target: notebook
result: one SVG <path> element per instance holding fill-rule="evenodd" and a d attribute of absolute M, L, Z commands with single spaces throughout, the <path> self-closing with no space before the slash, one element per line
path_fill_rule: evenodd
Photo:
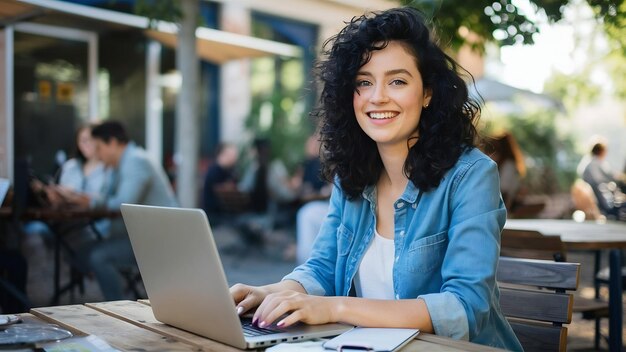
<path fill-rule="evenodd" d="M 416 337 L 419 333 L 419 329 L 387 328 L 370 328 L 356 327 L 324 343 L 323 345 L 325 349 L 329 349 L 337 351 L 360 350 L 379 352 L 392 352 L 398 350 Z"/>
<path fill-rule="evenodd" d="M 121 211 L 144 284 L 156 319 L 162 322 L 238 348 L 253 348 L 266 347 L 278 343 L 338 335 L 353 327 L 342 324 L 310 325 L 302 324 L 283 329 L 271 327 L 274 332 L 266 331 L 260 336 L 244 336 L 244 329 L 230 292 L 218 252 L 207 217 L 203 210 L 122 204 Z"/>

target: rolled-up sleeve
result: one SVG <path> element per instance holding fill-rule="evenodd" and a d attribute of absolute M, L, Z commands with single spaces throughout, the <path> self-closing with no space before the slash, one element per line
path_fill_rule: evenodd
<path fill-rule="evenodd" d="M 436 335 L 447 336 L 456 339 L 465 340 L 469 340 L 469 331 L 467 315 L 463 306 L 460 302 L 456 295 L 449 292 L 422 295 L 417 298 L 425 300 L 434 329 Z"/>

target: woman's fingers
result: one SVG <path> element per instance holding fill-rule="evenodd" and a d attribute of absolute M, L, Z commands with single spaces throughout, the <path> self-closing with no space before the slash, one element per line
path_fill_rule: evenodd
<path fill-rule="evenodd" d="M 237 304 L 243 300 L 248 294 L 250 290 L 249 286 L 238 283 L 229 288 L 230 293 L 234 300 L 235 304 Z"/>
<path fill-rule="evenodd" d="M 230 292 L 237 307 L 237 313 L 240 315 L 258 306 L 264 297 L 262 290 L 257 287 L 250 286 L 241 284 L 236 284 L 230 288 Z"/>
<path fill-rule="evenodd" d="M 288 327 L 292 325 L 301 321 L 305 322 L 303 311 L 304 310 L 297 310 L 287 315 L 277 322 L 276 324 L 279 328 L 283 328 Z"/>
<path fill-rule="evenodd" d="M 311 324 L 320 324 L 329 322 L 330 318 L 325 312 L 324 304 L 330 303 L 322 297 L 312 296 L 293 291 L 288 291 L 268 296 L 260 306 L 255 314 L 255 318 L 260 327 L 268 326 L 273 323 L 280 327 L 284 327 L 292 325 L 300 321 Z"/>
<path fill-rule="evenodd" d="M 298 309 L 297 303 L 294 299 L 288 298 L 286 299 L 282 299 L 272 300 L 271 304 L 267 305 L 261 315 L 259 319 L 258 323 L 260 327 L 265 327 L 270 325 L 278 321 L 284 315 L 288 313 Z"/>

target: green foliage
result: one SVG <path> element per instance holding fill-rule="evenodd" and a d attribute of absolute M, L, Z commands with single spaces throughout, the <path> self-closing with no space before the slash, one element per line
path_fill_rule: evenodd
<path fill-rule="evenodd" d="M 272 158 L 277 158 L 283 161 L 289 170 L 294 170 L 304 158 L 304 145 L 306 138 L 314 131 L 313 124 L 309 122 L 302 97 L 303 74 L 302 61 L 295 59 L 268 58 L 254 60 L 252 87 L 253 96 L 251 113 L 246 122 L 246 129 L 252 133 L 256 138 L 266 138 L 270 140 L 272 148 Z"/>
<path fill-rule="evenodd" d="M 591 103 L 599 97 L 601 92 L 601 87 L 591 82 L 590 73 L 588 70 L 582 73 L 573 75 L 571 74 L 556 73 L 552 75 L 550 79 L 546 81 L 543 92 L 562 101 L 565 107 L 570 111 L 583 104 Z"/>
<path fill-rule="evenodd" d="M 606 58 L 606 62 L 610 72 L 611 72 L 612 79 L 614 86 L 614 94 L 618 97 L 622 99 L 626 99 L 626 55 L 619 51 L 612 51 Z"/>
<path fill-rule="evenodd" d="M 133 11 L 139 15 L 145 16 L 151 19 L 151 27 L 153 26 L 155 20 L 162 20 L 172 22 L 179 22 L 182 17 L 182 13 L 178 1 L 170 0 L 136 0 Z"/>
<path fill-rule="evenodd" d="M 539 110 L 522 115 L 515 115 L 499 116 L 492 118 L 482 127 L 481 132 L 486 135 L 498 134 L 504 130 L 510 132 L 516 139 L 524 155 L 527 169 L 527 174 L 523 184 L 530 194 L 552 194 L 560 192 L 567 192 L 576 177 L 576 167 L 581 157 L 576 153 L 574 138 L 562 128 L 557 131 L 560 117 L 555 110 Z"/>
<path fill-rule="evenodd" d="M 485 42 L 493 42 L 500 46 L 511 45 L 516 43 L 533 44 L 533 35 L 539 31 L 536 23 L 522 12 L 513 0 L 495 0 L 491 2 L 486 2 L 482 0 L 400 0 L 400 4 L 414 7 L 423 11 L 432 21 L 443 44 L 450 44 L 455 50 L 465 43 L 469 43 L 477 49 L 483 50 Z M 606 31 L 622 51 L 626 50 L 626 0 L 586 0 L 594 10 L 597 19 L 604 23 Z M 564 7 L 575 0 L 529 0 L 538 13 L 543 11 L 550 22 L 561 21 Z M 478 38 L 467 35 L 468 30 L 476 34 Z"/>
<path fill-rule="evenodd" d="M 485 41 L 494 42 L 501 46 L 521 42 L 527 44 L 533 44 L 533 34 L 539 32 L 536 24 L 525 16 L 518 7 L 514 5 L 512 0 L 502 0 L 491 3 L 480 0 L 400 0 L 401 4 L 417 8 L 424 12 L 427 17 L 431 18 L 442 44 L 450 44 L 455 51 L 466 42 L 472 45 L 475 49 L 483 50 Z M 469 30 L 474 33 L 477 37 L 467 35 Z M 561 15 L 558 11 L 555 16 Z"/>
<path fill-rule="evenodd" d="M 182 11 L 180 5 L 180 0 L 136 0 L 134 4 L 134 12 L 139 15 L 144 16 L 150 19 L 149 27 L 154 28 L 156 25 L 156 21 L 159 20 L 175 23 L 179 23 L 182 21 L 183 17 Z M 196 21 L 197 26 L 206 25 L 198 10 Z"/>

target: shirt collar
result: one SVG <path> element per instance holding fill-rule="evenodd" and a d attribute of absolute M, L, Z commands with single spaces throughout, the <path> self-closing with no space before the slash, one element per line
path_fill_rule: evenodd
<path fill-rule="evenodd" d="M 409 181 L 404 191 L 399 199 L 412 204 L 417 201 L 420 190 L 416 187 L 412 181 Z M 375 185 L 367 185 L 362 193 L 362 197 L 367 200 L 372 204 L 376 204 L 376 189 Z"/>

